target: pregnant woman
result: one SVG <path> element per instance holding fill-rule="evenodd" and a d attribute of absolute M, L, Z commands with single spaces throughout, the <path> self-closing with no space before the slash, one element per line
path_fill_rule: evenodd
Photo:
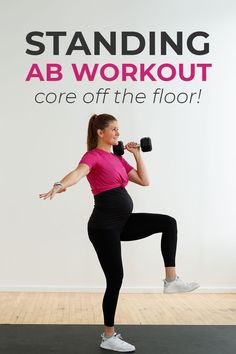
<path fill-rule="evenodd" d="M 106 288 L 102 305 L 104 320 L 104 331 L 101 336 L 102 337 L 101 348 L 122 352 L 128 352 L 135 351 L 135 346 L 124 341 L 120 334 L 115 333 L 114 323 L 116 307 L 123 277 L 123 270 L 121 250 L 121 241 L 132 241 L 141 239 L 156 233 L 162 233 L 161 242 L 161 250 L 165 268 L 164 293 L 180 293 L 193 291 L 198 288 L 199 284 L 194 282 L 190 283 L 185 282 L 176 274 L 175 261 L 177 242 L 177 221 L 172 217 L 167 215 L 150 213 L 133 213 L 133 202 L 125 187 L 130 181 L 142 186 L 149 186 L 148 175 L 140 151 L 140 147 L 134 142 L 130 142 L 124 146 L 133 155 L 136 162 L 136 169 L 132 166 L 121 156 L 115 155 L 111 150 L 113 145 L 118 145 L 119 131 L 117 118 L 109 114 L 94 115 L 89 119 L 87 141 L 87 151 L 80 160 L 77 167 L 63 178 L 60 182 L 56 182 L 50 191 L 38 196 L 44 199 L 53 198 L 55 194 L 63 192 L 69 187 L 75 184 L 86 175 L 94 197 L 94 207 L 87 224 L 88 236 L 95 250 L 106 279 Z"/>

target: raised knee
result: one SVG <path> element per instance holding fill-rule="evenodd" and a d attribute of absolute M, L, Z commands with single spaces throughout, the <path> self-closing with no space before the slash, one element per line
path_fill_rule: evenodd
<path fill-rule="evenodd" d="M 176 230 L 177 232 L 177 222 L 175 218 L 170 216 L 169 217 L 169 223 L 170 227 Z"/>

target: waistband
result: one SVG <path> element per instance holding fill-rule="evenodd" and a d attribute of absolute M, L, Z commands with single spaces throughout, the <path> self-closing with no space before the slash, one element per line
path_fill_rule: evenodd
<path fill-rule="evenodd" d="M 96 195 L 94 195 L 94 199 L 97 200 L 95 199 L 100 199 L 107 196 L 114 194 L 123 193 L 127 193 L 127 190 L 123 187 L 115 187 L 117 188 L 113 188 L 102 192 Z"/>
<path fill-rule="evenodd" d="M 127 191 L 124 187 L 117 187 L 105 191 L 98 194 L 94 196 L 94 207 L 102 209 L 107 208 L 105 209 L 110 209 L 110 211 L 121 208 L 126 208 L 126 206 L 131 204 L 131 198 Z"/>

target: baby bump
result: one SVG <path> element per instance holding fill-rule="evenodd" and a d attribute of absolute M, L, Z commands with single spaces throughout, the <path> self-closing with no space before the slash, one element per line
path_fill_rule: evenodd
<path fill-rule="evenodd" d="M 117 187 L 118 188 L 111 189 L 98 194 L 94 196 L 95 203 L 93 211 L 88 222 L 88 226 L 96 228 L 108 228 L 118 226 L 125 224 L 133 210 L 133 203 L 132 199 L 125 188 Z"/>

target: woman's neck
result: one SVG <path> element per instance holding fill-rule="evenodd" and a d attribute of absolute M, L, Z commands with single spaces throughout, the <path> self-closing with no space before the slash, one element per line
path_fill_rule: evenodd
<path fill-rule="evenodd" d="M 97 148 L 111 153 L 112 152 L 111 149 L 111 145 L 109 144 L 99 144 L 98 143 Z"/>

